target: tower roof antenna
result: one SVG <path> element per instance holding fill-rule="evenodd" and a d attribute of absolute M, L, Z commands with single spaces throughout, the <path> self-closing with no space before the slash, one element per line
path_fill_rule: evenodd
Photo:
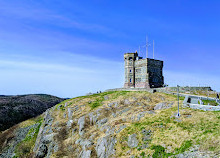
<path fill-rule="evenodd" d="M 154 39 L 153 41 L 153 60 L 154 58 Z"/>
<path fill-rule="evenodd" d="M 150 45 L 148 41 L 148 36 L 146 36 L 146 58 L 148 58 L 148 48 Z"/>

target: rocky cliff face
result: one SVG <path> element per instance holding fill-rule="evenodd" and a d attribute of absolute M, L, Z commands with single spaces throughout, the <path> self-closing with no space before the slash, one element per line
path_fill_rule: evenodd
<path fill-rule="evenodd" d="M 0 134 L 0 144 L 2 144 L 0 157 L 34 157 L 38 158 L 51 157 L 69 157 L 88 158 L 92 157 L 96 158 L 121 157 L 187 157 L 199 156 L 202 157 L 219 157 L 220 145 L 220 137 L 219 133 L 220 127 L 220 113 L 216 112 L 204 112 L 187 108 L 181 109 L 181 118 L 176 118 L 177 105 L 175 97 L 160 93 L 151 94 L 146 92 L 117 92 L 108 92 L 89 96 L 79 97 L 67 100 L 49 109 L 42 115 L 34 119 L 26 121 Z"/>
<path fill-rule="evenodd" d="M 6 130 L 7 129 L 18 123 L 33 117 L 35 117 L 41 114 L 49 108 L 65 100 L 54 96 L 42 94 L 36 94 L 34 95 L 29 95 L 9 96 L 0 96 L 0 131 Z"/>

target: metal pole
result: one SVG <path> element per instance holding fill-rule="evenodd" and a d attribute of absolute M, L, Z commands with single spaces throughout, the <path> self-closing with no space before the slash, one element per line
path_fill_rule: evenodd
<path fill-rule="evenodd" d="M 153 60 L 154 58 L 154 39 L 153 41 Z"/>
<path fill-rule="evenodd" d="M 139 57 L 141 53 L 140 52 L 140 45 L 139 48 Z"/>
<path fill-rule="evenodd" d="M 179 85 L 177 85 L 177 93 L 178 105 L 178 112 L 177 117 L 180 117 L 179 106 Z"/>
<path fill-rule="evenodd" d="M 148 58 L 148 37 L 146 35 L 146 58 Z"/>

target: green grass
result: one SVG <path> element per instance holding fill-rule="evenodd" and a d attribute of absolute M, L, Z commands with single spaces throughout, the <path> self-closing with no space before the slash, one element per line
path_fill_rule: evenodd
<path fill-rule="evenodd" d="M 202 100 L 204 104 L 205 105 L 209 105 L 207 104 L 211 105 L 216 106 L 219 104 L 214 100 Z"/>
<path fill-rule="evenodd" d="M 192 141 L 190 140 L 188 140 L 184 142 L 183 143 L 180 148 L 176 148 L 175 151 L 175 153 L 166 153 L 165 148 L 159 145 L 154 145 L 150 148 L 153 150 L 154 150 L 154 152 L 152 156 L 153 158 L 157 158 L 161 157 L 164 158 L 168 158 L 169 156 L 176 155 L 182 153 L 186 151 L 192 146 Z"/>
<path fill-rule="evenodd" d="M 175 97 L 177 100 L 177 95 L 170 94 L 164 93 L 165 95 Z M 183 101 L 185 98 L 184 96 L 179 96 L 179 100 Z"/>
<path fill-rule="evenodd" d="M 128 91 L 108 91 L 110 92 L 106 92 L 94 94 L 88 96 L 78 97 L 76 98 L 85 99 L 83 98 L 88 98 L 92 99 L 95 98 L 95 101 L 89 102 L 89 107 L 90 105 L 91 109 L 94 109 L 102 105 L 102 103 L 104 100 L 104 96 L 109 95 L 111 95 L 111 98 L 109 99 L 114 99 L 120 97 L 118 96 L 123 96 L 127 94 L 128 93 L 130 92 Z"/>
<path fill-rule="evenodd" d="M 176 154 L 183 153 L 184 152 L 192 146 L 192 141 L 190 140 L 188 140 L 184 142 L 180 148 L 176 148 Z"/>

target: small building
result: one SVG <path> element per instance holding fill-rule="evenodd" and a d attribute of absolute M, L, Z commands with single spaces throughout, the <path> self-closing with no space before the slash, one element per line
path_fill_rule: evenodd
<path fill-rule="evenodd" d="M 148 58 L 144 59 L 141 57 L 139 57 L 137 52 L 135 53 L 126 53 L 124 54 L 125 68 L 125 79 L 124 88 L 154 88 L 163 87 L 164 83 L 163 70 L 163 61 L 159 60 L 152 59 Z"/>

